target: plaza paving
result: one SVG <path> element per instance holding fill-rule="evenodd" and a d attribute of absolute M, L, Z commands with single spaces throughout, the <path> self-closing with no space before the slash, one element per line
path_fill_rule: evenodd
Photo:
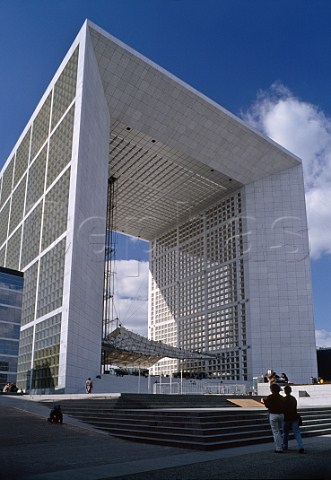
<path fill-rule="evenodd" d="M 281 455 L 274 454 L 272 443 L 207 452 L 130 442 L 115 438 L 75 419 L 65 416 L 63 425 L 52 425 L 46 421 L 49 411 L 47 407 L 20 397 L 0 395 L 0 459 L 1 463 L 0 478 L 6 480 L 94 480 L 102 479 L 153 480 L 271 479 L 331 479 L 331 435 L 305 438 L 306 454 L 298 455 L 294 441 L 290 442 L 290 451 Z"/>

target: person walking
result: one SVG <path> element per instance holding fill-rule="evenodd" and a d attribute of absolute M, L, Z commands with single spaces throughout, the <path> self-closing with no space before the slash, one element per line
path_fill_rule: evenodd
<path fill-rule="evenodd" d="M 89 394 L 92 393 L 93 385 L 93 383 L 90 377 L 86 380 L 85 385 L 86 394 L 87 393 Z"/>
<path fill-rule="evenodd" d="M 271 393 L 268 397 L 264 399 L 264 404 L 268 410 L 269 414 L 269 421 L 271 428 L 273 436 L 275 448 L 275 453 L 283 453 L 282 444 L 282 431 L 284 420 L 284 398 L 280 394 L 281 387 L 276 383 L 271 383 L 270 388 Z"/>
<path fill-rule="evenodd" d="M 297 410 L 297 401 L 295 397 L 291 395 L 292 389 L 288 385 L 284 387 L 285 396 L 284 401 L 284 417 L 283 440 L 283 450 L 288 450 L 288 436 L 291 429 L 297 442 L 299 453 L 304 453 L 304 447 L 299 426 L 299 418 Z"/>

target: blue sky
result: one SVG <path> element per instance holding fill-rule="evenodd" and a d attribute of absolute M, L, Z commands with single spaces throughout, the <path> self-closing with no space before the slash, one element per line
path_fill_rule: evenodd
<path fill-rule="evenodd" d="M 154 61 L 301 157 L 304 166 L 310 241 L 315 316 L 318 346 L 331 346 L 330 297 L 331 261 L 331 33 L 330 25 L 331 4 L 329 0 L 72 0 L 0 0 L 0 166 L 4 163 L 86 17 L 119 39 Z M 146 260 L 146 247 L 137 241 L 127 240 L 119 244 L 117 258 Z M 134 297 L 138 297 L 142 322 L 145 315 L 145 290 L 137 284 L 136 289 L 128 287 L 127 300 L 133 311 Z"/>

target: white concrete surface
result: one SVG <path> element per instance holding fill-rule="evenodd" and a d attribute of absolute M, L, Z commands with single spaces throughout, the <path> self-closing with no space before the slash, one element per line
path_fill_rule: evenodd
<path fill-rule="evenodd" d="M 331 384 L 320 384 L 316 385 L 306 384 L 300 385 L 290 385 L 292 389 L 292 395 L 296 398 L 298 403 L 298 407 L 306 407 L 327 406 L 331 406 Z M 264 396 L 268 396 L 270 393 L 270 387 L 269 383 L 258 383 L 258 395 Z M 282 390 L 281 394 L 285 395 L 283 391 L 284 386 L 281 386 Z"/>

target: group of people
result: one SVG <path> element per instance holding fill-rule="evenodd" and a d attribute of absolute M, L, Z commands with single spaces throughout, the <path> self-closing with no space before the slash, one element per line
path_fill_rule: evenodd
<path fill-rule="evenodd" d="M 18 389 L 15 382 L 11 382 L 13 383 L 7 383 L 3 388 L 3 392 L 6 393 L 14 393 L 18 391 Z"/>
<path fill-rule="evenodd" d="M 274 441 L 276 453 L 282 453 L 288 449 L 288 441 L 290 429 L 291 429 L 297 442 L 299 453 L 304 453 L 304 447 L 300 431 L 300 426 L 301 418 L 297 411 L 297 401 L 295 397 L 291 395 L 292 390 L 290 386 L 286 385 L 284 388 L 285 398 L 280 394 L 281 388 L 279 384 L 275 382 L 270 382 L 270 388 L 271 394 L 262 401 L 268 410 L 269 415 L 269 419 Z"/>
<path fill-rule="evenodd" d="M 272 371 L 270 372 L 272 373 L 266 374 L 264 376 L 264 380 L 267 384 L 268 382 L 273 383 L 285 384 L 289 383 L 288 377 L 287 376 L 285 372 L 281 373 L 281 376 L 279 376 L 276 372 Z"/>

